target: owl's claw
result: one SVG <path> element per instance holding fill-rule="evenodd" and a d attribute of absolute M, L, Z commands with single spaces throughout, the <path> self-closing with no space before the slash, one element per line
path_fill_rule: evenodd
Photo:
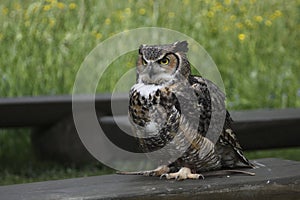
<path fill-rule="evenodd" d="M 184 180 L 187 179 L 204 179 L 204 176 L 201 174 L 195 174 L 191 173 L 191 169 L 185 167 L 181 168 L 178 172 L 174 173 L 165 173 L 160 176 L 160 180 L 161 179 L 164 177 L 166 177 L 166 179 Z"/>

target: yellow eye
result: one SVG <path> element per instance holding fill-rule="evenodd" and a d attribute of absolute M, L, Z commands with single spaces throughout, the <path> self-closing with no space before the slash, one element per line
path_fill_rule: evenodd
<path fill-rule="evenodd" d="M 165 65 L 169 64 L 169 59 L 165 57 L 166 58 L 163 58 L 157 62 L 160 64 Z"/>
<path fill-rule="evenodd" d="M 143 65 L 147 65 L 147 62 L 143 59 L 142 58 L 142 63 Z"/>

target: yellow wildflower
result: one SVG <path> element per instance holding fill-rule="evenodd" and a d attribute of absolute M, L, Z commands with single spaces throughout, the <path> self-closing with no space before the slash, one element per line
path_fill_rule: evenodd
<path fill-rule="evenodd" d="M 235 21 L 237 17 L 235 16 L 237 15 L 231 15 L 230 18 L 231 21 Z"/>
<path fill-rule="evenodd" d="M 270 27 L 272 24 L 273 23 L 269 20 L 266 20 L 265 23 L 265 25 Z"/>
<path fill-rule="evenodd" d="M 95 37 L 97 38 L 95 39 L 101 39 L 102 38 L 102 34 L 100 33 L 96 33 Z"/>
<path fill-rule="evenodd" d="M 241 6 L 240 8 L 239 6 L 240 11 L 244 13 L 247 11 L 247 10 L 246 6 Z"/>
<path fill-rule="evenodd" d="M 52 0 L 49 2 L 49 6 L 50 5 L 53 7 L 57 6 L 58 3 L 57 0 Z"/>
<path fill-rule="evenodd" d="M 120 21 L 123 21 L 125 18 L 125 16 L 121 13 L 119 13 L 118 16 Z"/>
<path fill-rule="evenodd" d="M 241 23 L 239 22 L 235 24 L 237 28 L 241 29 L 245 26 Z"/>
<path fill-rule="evenodd" d="M 278 17 L 282 16 L 282 12 L 280 10 L 276 10 L 274 13 L 274 16 Z"/>
<path fill-rule="evenodd" d="M 43 8 L 44 11 L 49 11 L 51 9 L 51 5 L 45 5 Z"/>
<path fill-rule="evenodd" d="M 135 66 L 135 62 L 130 62 L 130 61 L 126 63 L 126 67 L 129 68 L 131 68 Z"/>
<path fill-rule="evenodd" d="M 238 39 L 241 41 L 244 41 L 246 37 L 246 35 L 242 33 L 238 35 Z"/>
<path fill-rule="evenodd" d="M 14 3 L 14 8 L 17 12 L 18 11 L 21 9 L 21 5 L 18 3 Z"/>
<path fill-rule="evenodd" d="M 49 19 L 49 23 L 50 27 L 53 27 L 55 24 L 56 23 L 54 19 Z"/>
<path fill-rule="evenodd" d="M 9 11 L 7 7 L 3 7 L 2 9 L 2 13 L 3 15 L 7 15 Z"/>
<path fill-rule="evenodd" d="M 207 14 L 207 17 L 212 18 L 214 17 L 214 12 L 213 11 L 209 11 Z"/>
<path fill-rule="evenodd" d="M 224 26 L 223 29 L 224 32 L 226 32 L 230 29 L 229 28 L 228 26 Z"/>
<path fill-rule="evenodd" d="M 222 10 L 223 8 L 222 4 L 220 3 L 216 3 L 213 8 L 215 9 L 213 10 Z"/>
<path fill-rule="evenodd" d="M 112 24 L 111 23 L 111 19 L 110 18 L 106 18 L 105 20 L 105 24 L 108 25 Z"/>
<path fill-rule="evenodd" d="M 28 10 L 24 10 L 24 17 L 27 21 L 28 20 L 30 16 L 29 17 Z"/>
<path fill-rule="evenodd" d="M 252 20 L 246 19 L 245 22 L 246 25 L 251 28 L 253 27 L 253 23 L 250 21 Z"/>
<path fill-rule="evenodd" d="M 271 20 L 273 20 L 281 16 L 282 16 L 282 12 L 280 10 L 276 10 L 270 17 Z"/>
<path fill-rule="evenodd" d="M 174 18 L 175 17 L 175 13 L 173 12 L 169 12 L 168 15 L 169 18 Z"/>
<path fill-rule="evenodd" d="M 255 21 L 260 23 L 260 21 L 261 23 L 263 19 L 262 16 L 255 16 L 254 19 Z"/>
<path fill-rule="evenodd" d="M 231 4 L 231 0 L 224 0 L 224 4 L 226 5 L 230 5 Z"/>
<path fill-rule="evenodd" d="M 146 12 L 147 11 L 143 8 L 141 8 L 140 7 L 139 12 L 140 15 L 144 15 Z"/>
<path fill-rule="evenodd" d="M 70 3 L 69 5 L 69 9 L 72 10 L 76 9 L 77 7 L 78 6 L 74 3 Z"/>
<path fill-rule="evenodd" d="M 125 8 L 125 10 L 124 10 L 127 15 L 130 15 L 131 13 L 131 8 Z"/>
<path fill-rule="evenodd" d="M 65 7 L 65 4 L 61 2 L 59 2 L 56 4 L 57 8 L 62 9 L 66 8 Z"/>

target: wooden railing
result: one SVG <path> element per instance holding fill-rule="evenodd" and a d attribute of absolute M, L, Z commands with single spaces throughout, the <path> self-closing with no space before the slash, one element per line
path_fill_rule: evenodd
<path fill-rule="evenodd" d="M 300 109 L 288 108 L 290 109 L 279 109 L 273 110 L 265 109 L 261 110 L 239 111 L 232 111 L 230 112 L 234 121 L 233 125 L 235 130 L 242 145 L 245 150 L 276 148 L 291 147 L 300 146 Z M 17 127 L 49 127 L 72 115 L 72 96 L 46 96 L 42 97 L 2 98 L 0 98 L 0 128 Z M 126 141 L 131 138 L 126 138 L 127 134 L 123 135 L 122 131 L 118 127 L 112 118 L 111 105 L 111 96 L 108 94 L 95 96 L 95 106 L 100 121 L 104 127 L 108 128 L 114 132 L 112 139 L 123 137 Z M 128 104 L 128 96 L 126 94 L 113 98 L 114 105 L 119 104 L 118 116 L 113 117 L 118 118 L 126 124 L 126 120 Z M 89 103 L 90 98 L 80 98 L 81 103 Z"/>

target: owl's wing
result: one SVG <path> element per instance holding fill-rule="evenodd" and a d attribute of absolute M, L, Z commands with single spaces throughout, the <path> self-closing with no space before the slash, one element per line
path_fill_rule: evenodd
<path fill-rule="evenodd" d="M 248 166 L 253 166 L 242 153 L 242 149 L 240 145 L 232 128 L 232 123 L 233 121 L 229 113 L 225 108 L 225 94 L 212 82 L 199 76 L 191 76 L 189 80 L 190 84 L 198 98 L 198 102 L 201 105 L 200 116 L 198 131 L 201 135 L 206 136 L 209 127 L 212 131 L 219 130 L 213 126 L 218 124 L 220 120 L 218 119 L 223 119 L 224 121 L 223 127 L 222 127 L 220 136 L 217 140 L 217 144 L 226 147 L 230 146 L 233 150 L 237 156 L 237 159 Z M 212 112 L 215 115 L 212 119 Z"/>
<path fill-rule="evenodd" d="M 198 131 L 201 135 L 206 136 L 208 129 L 213 129 L 211 131 L 215 132 L 223 128 L 221 124 L 220 128 L 220 121 L 224 121 L 224 115 L 226 114 L 225 103 L 225 94 L 212 82 L 199 76 L 190 76 L 189 81 L 190 85 L 194 92 L 197 98 L 198 109 L 194 116 L 199 118 L 199 124 Z M 224 126 L 230 126 L 230 122 L 231 118 L 225 118 Z"/>

